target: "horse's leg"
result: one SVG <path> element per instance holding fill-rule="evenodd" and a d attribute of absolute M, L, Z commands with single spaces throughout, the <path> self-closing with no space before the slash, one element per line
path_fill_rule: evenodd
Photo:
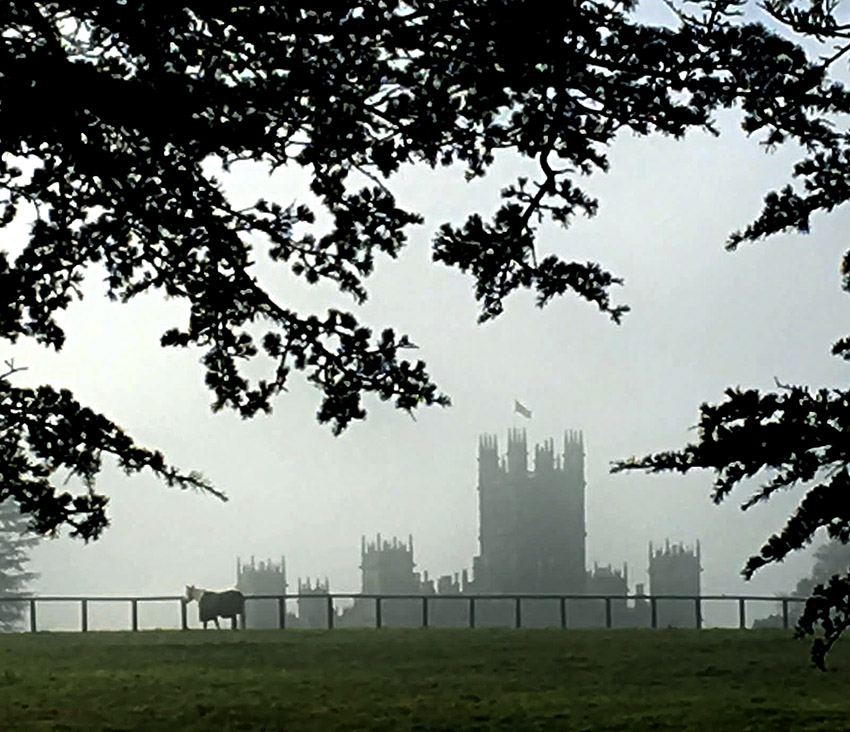
<path fill-rule="evenodd" d="M 220 629 L 220 626 L 217 615 L 214 619 L 215 624 L 217 629 L 221 630 Z"/>
<path fill-rule="evenodd" d="M 236 631 L 237 627 L 237 617 L 235 614 L 230 617 L 231 623 L 231 629 Z"/>
<path fill-rule="evenodd" d="M 205 620 L 201 622 L 203 622 L 203 629 L 206 630 L 207 628 L 207 621 Z"/>

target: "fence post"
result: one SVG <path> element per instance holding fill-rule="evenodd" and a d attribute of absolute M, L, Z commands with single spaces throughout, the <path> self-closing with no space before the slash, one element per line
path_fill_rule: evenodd
<path fill-rule="evenodd" d="M 651 628 L 658 628 L 657 607 L 657 599 L 653 595 L 650 599 L 651 621 Z"/>
<path fill-rule="evenodd" d="M 470 596 L 469 601 L 469 628 L 475 628 L 475 598 L 472 596 Z"/>
<path fill-rule="evenodd" d="M 187 599 L 180 597 L 181 621 L 181 630 L 189 630 L 187 612 Z"/>
<path fill-rule="evenodd" d="M 612 610 L 611 597 L 605 597 L 605 612 L 606 628 L 612 628 Z"/>
<path fill-rule="evenodd" d="M 327 626 L 328 630 L 332 630 L 334 627 L 334 613 L 333 596 L 329 594 L 327 598 Z"/>
<path fill-rule="evenodd" d="M 132 631 L 138 631 L 138 603 L 137 599 L 131 599 L 131 623 Z"/>
<path fill-rule="evenodd" d="M 744 630 L 746 627 L 746 621 L 745 600 L 744 596 L 743 597 L 738 598 L 739 624 L 739 629 Z"/>
<path fill-rule="evenodd" d="M 285 596 L 281 596 L 283 597 L 278 597 L 278 613 L 279 629 L 286 629 L 286 601 Z"/>
<path fill-rule="evenodd" d="M 81 626 L 82 632 L 88 632 L 88 603 L 87 599 L 81 599 Z"/>
<path fill-rule="evenodd" d="M 783 627 L 786 631 L 789 627 L 789 603 L 788 598 L 782 598 L 782 607 L 783 623 Z"/>
<path fill-rule="evenodd" d="M 560 621 L 562 629 L 566 629 L 568 624 L 567 621 L 567 606 L 565 597 L 560 597 Z"/>
<path fill-rule="evenodd" d="M 522 623 L 521 608 L 521 598 L 517 597 L 515 600 L 515 626 L 517 629 L 521 628 Z"/>
<path fill-rule="evenodd" d="M 422 627 L 427 628 L 429 624 L 428 609 L 428 595 L 422 597 Z"/>
<path fill-rule="evenodd" d="M 702 628 L 703 621 L 701 609 L 701 598 L 698 596 L 694 598 L 695 604 L 695 626 L 697 630 Z"/>
<path fill-rule="evenodd" d="M 375 628 L 382 628 L 382 599 L 380 596 L 376 596 L 375 601 Z"/>
<path fill-rule="evenodd" d="M 30 614 L 30 631 L 34 633 L 37 632 L 36 600 L 31 598 L 29 602 Z"/>

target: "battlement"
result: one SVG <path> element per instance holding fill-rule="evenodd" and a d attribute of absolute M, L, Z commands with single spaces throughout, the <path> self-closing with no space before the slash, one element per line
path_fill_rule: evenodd
<path fill-rule="evenodd" d="M 654 550 L 653 543 L 649 542 L 649 557 L 650 563 L 669 561 L 682 562 L 693 561 L 700 562 L 700 542 L 697 540 L 694 547 L 687 547 L 681 542 L 672 544 L 668 538 L 663 548 L 658 548 Z"/>
<path fill-rule="evenodd" d="M 511 476 L 516 480 L 528 475 L 550 475 L 554 473 L 567 472 L 572 476 L 584 477 L 584 448 L 583 433 L 578 430 L 567 430 L 564 434 L 563 451 L 560 455 L 556 453 L 554 438 L 549 438 L 534 446 L 533 470 L 529 465 L 529 454 L 526 430 L 521 428 L 513 428 L 508 431 L 507 449 L 505 455 L 500 455 L 497 436 L 490 434 L 483 434 L 479 436 L 478 456 L 479 460 L 479 489 L 504 480 Z"/>
<path fill-rule="evenodd" d="M 260 560 L 258 563 L 252 555 L 249 563 L 242 562 L 241 558 L 237 558 L 237 588 L 248 594 L 266 594 L 285 593 L 287 585 L 286 576 L 286 566 L 285 557 L 281 557 L 280 563 L 276 563 L 271 560 Z"/>
<path fill-rule="evenodd" d="M 479 453 L 492 451 L 498 453 L 498 440 L 496 435 L 492 434 L 483 434 L 479 436 Z"/>
<path fill-rule="evenodd" d="M 566 430 L 564 433 L 564 448 L 565 452 L 569 452 L 568 448 L 571 449 L 580 448 L 583 452 L 583 432 L 579 430 Z"/>
<path fill-rule="evenodd" d="M 329 581 L 326 576 L 323 581 L 318 578 L 313 581 L 309 578 L 302 581 L 299 577 L 298 584 L 298 595 L 325 595 L 329 594 Z"/>
<path fill-rule="evenodd" d="M 625 562 L 622 569 L 612 567 L 610 563 L 605 566 L 601 566 L 594 562 L 593 572 L 589 576 L 596 578 L 617 578 L 628 582 L 628 566 Z"/>
<path fill-rule="evenodd" d="M 396 554 L 407 555 L 412 561 L 413 553 L 413 536 L 409 535 L 407 544 L 395 537 L 391 541 L 383 540 L 380 533 L 378 533 L 375 541 L 371 541 L 367 542 L 365 536 L 361 536 L 361 561 L 370 555 L 381 554 Z"/>
<path fill-rule="evenodd" d="M 243 563 L 241 559 L 237 557 L 237 576 L 256 574 L 260 574 L 285 575 L 286 571 L 285 562 L 285 557 L 281 557 L 280 563 L 274 563 L 271 559 L 257 562 L 252 554 L 250 563 Z"/>

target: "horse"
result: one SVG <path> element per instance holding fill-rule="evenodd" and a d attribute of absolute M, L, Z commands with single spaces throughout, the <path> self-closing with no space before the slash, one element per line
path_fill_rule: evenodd
<path fill-rule="evenodd" d="M 216 628 L 220 629 L 218 617 L 230 617 L 232 629 L 237 629 L 237 615 L 241 620 L 241 628 L 245 628 L 245 617 L 244 613 L 245 601 L 244 595 L 239 590 L 229 590 L 221 592 L 215 592 L 198 588 L 192 585 L 186 585 L 186 601 L 198 600 L 199 616 L 205 630 L 207 626 L 207 622 L 211 620 L 215 622 Z"/>

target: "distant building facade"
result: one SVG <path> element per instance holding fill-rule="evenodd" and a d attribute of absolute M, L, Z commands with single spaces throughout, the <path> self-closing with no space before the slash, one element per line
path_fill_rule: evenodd
<path fill-rule="evenodd" d="M 628 567 L 598 566 L 587 570 L 585 501 L 584 440 L 581 431 L 566 431 L 559 454 L 552 439 L 534 447 L 534 466 L 530 466 L 525 430 L 509 430 L 506 454 L 500 455 L 495 435 L 482 435 L 478 447 L 479 552 L 473 559 L 472 577 L 466 571 L 433 579 L 416 569 L 412 535 L 407 541 L 361 538 L 361 594 L 366 595 L 409 595 L 415 599 L 381 599 L 381 624 L 418 626 L 424 622 L 422 596 L 436 596 L 428 601 L 428 622 L 432 625 L 466 626 L 470 620 L 470 596 L 499 594 L 588 595 L 587 599 L 570 600 L 566 609 L 570 627 L 606 625 L 608 611 L 614 626 L 648 626 L 652 615 L 641 584 L 637 585 L 635 599 L 629 600 Z M 700 592 L 700 548 L 690 549 L 667 542 L 662 549 L 649 548 L 649 594 L 698 596 Z M 475 602 L 475 625 L 515 624 L 519 611 L 523 626 L 559 625 L 561 621 L 560 600 L 545 598 L 522 600 L 518 612 L 515 600 L 481 598 Z M 296 627 L 327 627 L 329 583 L 299 581 L 298 615 L 286 621 Z M 670 599 L 656 603 L 658 627 L 695 627 L 696 613 L 693 601 Z M 371 626 L 376 623 L 378 609 L 374 598 L 357 597 L 352 605 L 334 614 L 334 623 L 343 626 Z M 247 593 L 267 593 L 266 587 L 286 587 L 284 562 L 281 576 L 273 580 L 266 564 L 254 569 L 253 559 L 249 570 L 239 565 L 240 589 Z M 273 624 L 252 627 L 277 627 L 277 608 L 275 604 Z M 598 596 L 614 596 L 609 602 Z"/>

